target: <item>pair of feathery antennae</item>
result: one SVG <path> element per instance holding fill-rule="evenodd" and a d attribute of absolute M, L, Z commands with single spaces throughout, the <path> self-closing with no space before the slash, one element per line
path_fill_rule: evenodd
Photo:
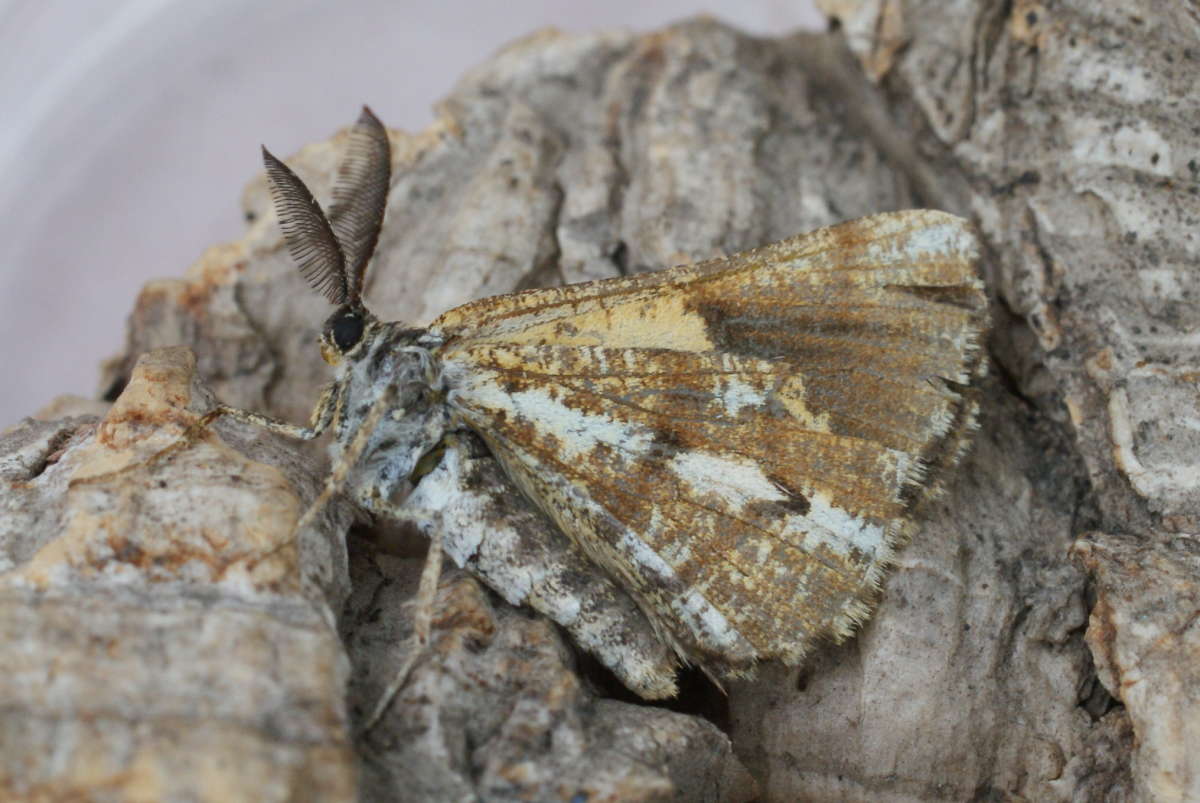
<path fill-rule="evenodd" d="M 333 192 L 333 202 L 327 217 L 306 186 L 286 165 L 263 147 L 263 156 L 272 196 L 287 246 L 302 274 L 312 287 L 338 306 L 360 307 L 366 268 L 376 247 L 384 217 L 391 175 L 390 146 L 386 129 L 369 108 L 364 106 L 361 115 L 351 131 L 349 144 L 339 169 Z"/>

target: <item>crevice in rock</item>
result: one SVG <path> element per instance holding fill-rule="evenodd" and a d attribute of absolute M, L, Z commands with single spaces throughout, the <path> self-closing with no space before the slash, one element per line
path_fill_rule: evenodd
<path fill-rule="evenodd" d="M 41 476 L 49 467 L 58 462 L 75 432 L 75 427 L 59 429 L 49 439 L 34 461 L 29 466 L 25 479 L 32 480 Z"/>
<path fill-rule="evenodd" d="M 565 283 L 560 262 L 561 246 L 558 235 L 564 198 L 563 188 L 556 182 L 553 186 L 553 205 L 543 227 L 544 235 L 547 239 L 549 246 L 542 255 L 540 260 L 515 284 L 513 291 L 518 292 L 522 290 L 560 285 Z"/>
<path fill-rule="evenodd" d="M 620 276 L 630 276 L 629 256 L 627 243 L 622 239 L 617 242 L 610 255 L 610 259 L 616 268 Z"/>
<path fill-rule="evenodd" d="M 101 399 L 106 402 L 110 403 L 115 402 L 128 384 L 129 378 L 126 373 L 122 372 L 114 376 L 108 387 L 101 394 Z"/>
<path fill-rule="evenodd" d="M 660 701 L 646 701 L 624 687 L 616 677 L 594 657 L 572 646 L 579 672 L 594 688 L 598 697 L 617 700 L 622 702 L 665 709 L 678 713 L 701 717 L 714 725 L 724 733 L 729 734 L 733 731 L 728 695 L 697 667 L 682 668 L 678 674 L 679 694 L 672 699 Z"/>

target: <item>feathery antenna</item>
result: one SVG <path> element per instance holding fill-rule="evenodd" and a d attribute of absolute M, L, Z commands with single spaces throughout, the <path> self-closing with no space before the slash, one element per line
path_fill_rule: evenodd
<path fill-rule="evenodd" d="M 313 288 L 324 295 L 334 304 L 340 306 L 358 298 L 352 295 L 343 252 L 329 222 L 309 190 L 290 169 L 263 146 L 262 150 L 264 162 L 275 207 L 288 249 L 303 275 Z"/>
<path fill-rule="evenodd" d="M 359 118 L 351 132 L 347 151 L 340 166 L 333 192 L 333 203 L 329 217 L 345 257 L 349 296 L 352 301 L 357 301 L 362 293 L 366 268 L 376 248 L 384 217 L 391 176 L 391 159 L 389 138 L 385 127 L 365 104 Z"/>

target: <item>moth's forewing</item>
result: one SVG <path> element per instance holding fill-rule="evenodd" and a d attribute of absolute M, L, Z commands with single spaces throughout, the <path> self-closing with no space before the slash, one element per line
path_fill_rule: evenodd
<path fill-rule="evenodd" d="M 452 402 L 465 423 L 481 434 L 531 499 L 592 557 L 631 589 L 670 640 L 688 657 L 721 672 L 736 672 L 765 657 L 797 662 L 817 637 L 842 638 L 869 610 L 871 596 L 918 500 L 934 485 L 926 470 L 954 463 L 973 421 L 974 404 L 964 387 L 981 368 L 980 338 L 986 325 L 986 300 L 976 270 L 979 244 L 968 222 L 942 212 L 914 211 L 886 214 L 842 224 L 730 257 L 656 273 L 486 299 L 449 311 L 429 327 L 445 340 L 437 355 L 453 382 Z"/>

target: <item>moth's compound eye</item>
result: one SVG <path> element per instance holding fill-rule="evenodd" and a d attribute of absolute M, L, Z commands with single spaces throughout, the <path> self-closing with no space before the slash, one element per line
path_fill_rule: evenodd
<path fill-rule="evenodd" d="M 363 334 L 364 322 L 360 316 L 350 313 L 335 320 L 330 328 L 333 341 L 341 352 L 346 353 L 356 345 Z"/>

